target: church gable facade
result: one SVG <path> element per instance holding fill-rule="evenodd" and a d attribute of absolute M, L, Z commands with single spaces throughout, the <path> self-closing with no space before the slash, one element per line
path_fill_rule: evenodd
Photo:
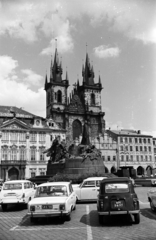
<path fill-rule="evenodd" d="M 86 58 L 85 65 L 82 66 L 82 84 L 79 83 L 79 79 L 74 85 L 73 91 L 69 94 L 68 93 L 69 82 L 68 78 L 68 74 L 66 71 L 66 76 L 64 80 L 62 80 L 62 75 L 63 71 L 62 68 L 62 64 L 59 60 L 57 49 L 55 51 L 55 55 L 53 65 L 51 61 L 50 72 L 50 77 L 48 81 L 47 74 L 45 80 L 46 102 L 46 118 L 53 118 L 56 123 L 62 128 L 66 130 L 66 138 L 67 142 L 71 142 L 74 140 L 81 141 L 82 134 L 84 122 L 88 124 L 91 141 L 95 138 L 104 133 L 105 127 L 104 114 L 101 107 L 101 96 L 102 86 L 100 77 L 99 75 L 98 83 L 95 83 L 94 78 L 94 70 L 90 63 L 88 53 L 86 54 Z"/>

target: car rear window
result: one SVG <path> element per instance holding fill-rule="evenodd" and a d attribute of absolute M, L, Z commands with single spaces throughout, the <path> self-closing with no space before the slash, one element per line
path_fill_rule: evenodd
<path fill-rule="evenodd" d="M 3 190 L 18 190 L 22 189 L 22 183 L 7 183 L 3 185 Z"/>
<path fill-rule="evenodd" d="M 129 187 L 127 183 L 109 183 L 105 185 L 105 192 L 108 193 L 122 193 L 129 192 Z"/>
<path fill-rule="evenodd" d="M 59 186 L 54 185 L 52 186 L 42 186 L 37 188 L 35 195 L 35 197 L 51 197 L 62 196 L 66 196 L 68 195 L 67 191 L 67 187 L 63 185 L 57 185 Z"/>

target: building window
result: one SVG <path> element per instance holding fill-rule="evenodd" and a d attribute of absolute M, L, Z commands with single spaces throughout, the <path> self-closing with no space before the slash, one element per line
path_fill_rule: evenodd
<path fill-rule="evenodd" d="M 154 153 L 156 153 L 156 148 L 154 148 Z"/>
<path fill-rule="evenodd" d="M 39 141 L 41 142 L 45 142 L 45 135 L 46 137 L 45 133 L 39 133 Z"/>
<path fill-rule="evenodd" d="M 45 175 L 45 172 L 40 172 L 40 175 Z"/>
<path fill-rule="evenodd" d="M 152 156 L 150 154 L 149 158 L 151 162 L 152 160 Z"/>
<path fill-rule="evenodd" d="M 36 142 L 37 137 L 36 133 L 30 133 L 30 141 L 32 142 Z"/>
<path fill-rule="evenodd" d="M 109 155 L 107 159 L 108 159 L 109 162 L 110 160 L 110 156 Z"/>
<path fill-rule="evenodd" d="M 11 132 L 11 141 L 16 141 L 17 143 L 18 137 L 18 133 L 16 132 Z"/>
<path fill-rule="evenodd" d="M 130 156 L 131 161 L 133 161 L 133 155 Z"/>
<path fill-rule="evenodd" d="M 31 172 L 31 178 L 35 177 L 35 172 Z"/>
<path fill-rule="evenodd" d="M 136 159 L 137 157 L 137 161 L 139 161 L 139 156 L 137 154 Z"/>
<path fill-rule="evenodd" d="M 148 139 L 148 143 L 151 143 L 150 139 Z"/>
<path fill-rule="evenodd" d="M 91 93 L 91 105 L 95 105 L 95 94 L 93 93 Z"/>
<path fill-rule="evenodd" d="M 57 101 L 58 103 L 62 103 L 62 92 L 59 90 L 58 89 L 57 96 Z"/>
<path fill-rule="evenodd" d="M 113 161 L 116 161 L 116 156 L 113 156 Z"/>
<path fill-rule="evenodd" d="M 123 146 L 120 146 L 120 151 L 123 151 Z"/>
<path fill-rule="evenodd" d="M 139 156 L 141 157 L 141 161 L 143 161 L 143 155 Z"/>
<path fill-rule="evenodd" d="M 139 143 L 142 143 L 142 139 L 140 137 L 139 139 Z"/>
<path fill-rule="evenodd" d="M 149 145 L 149 152 L 151 152 L 151 147 Z"/>
<path fill-rule="evenodd" d="M 135 143 L 138 143 L 138 139 L 136 137 L 135 139 Z"/>
<path fill-rule="evenodd" d="M 125 150 L 128 151 L 128 146 L 125 146 Z"/>
<path fill-rule="evenodd" d="M 30 157 L 31 161 L 35 161 L 36 159 L 36 148 L 31 148 L 30 150 L 30 154 L 31 156 Z"/>
<path fill-rule="evenodd" d="M 19 150 L 19 157 L 20 159 L 18 160 L 26 160 L 26 149 L 23 147 L 22 146 Z"/>
<path fill-rule="evenodd" d="M 147 147 L 145 145 L 144 149 L 145 153 L 147 151 Z"/>
<path fill-rule="evenodd" d="M 140 146 L 140 151 L 143 151 L 142 146 Z"/>
<path fill-rule="evenodd" d="M 138 151 L 138 146 L 136 146 L 136 151 Z"/>
<path fill-rule="evenodd" d="M 121 155 L 121 161 L 124 161 L 124 155 Z"/>
<path fill-rule="evenodd" d="M 10 153 L 10 160 L 14 160 L 12 161 L 17 160 L 17 148 L 13 148 L 15 147 L 11 148 Z"/>
<path fill-rule="evenodd" d="M 120 143 L 123 143 L 123 137 L 120 137 Z"/>
<path fill-rule="evenodd" d="M 126 161 L 129 161 L 129 155 L 126 155 Z"/>
<path fill-rule="evenodd" d="M 25 142 L 26 140 L 26 133 L 22 132 L 24 133 L 19 133 L 19 141 L 21 142 Z"/>
<path fill-rule="evenodd" d="M 129 142 L 128 141 L 126 136 L 125 139 L 125 143 Z"/>
<path fill-rule="evenodd" d="M 43 153 L 45 149 L 46 148 L 43 147 L 39 148 L 39 154 L 40 158 L 39 156 L 40 161 L 44 161 L 45 159 L 45 154 Z"/>
<path fill-rule="evenodd" d="M 130 151 L 133 151 L 133 147 L 131 145 L 130 147 Z"/>
<path fill-rule="evenodd" d="M 2 150 L 2 160 L 8 160 L 8 147 L 3 147 Z"/>
<path fill-rule="evenodd" d="M 2 132 L 2 140 L 5 141 L 9 141 L 9 132 Z"/>
<path fill-rule="evenodd" d="M 143 142 L 146 143 L 146 139 L 144 137 Z"/>
<path fill-rule="evenodd" d="M 132 143 L 132 138 L 129 138 L 129 143 Z"/>
<path fill-rule="evenodd" d="M 146 154 L 145 159 L 147 162 L 148 160 L 148 156 Z"/>

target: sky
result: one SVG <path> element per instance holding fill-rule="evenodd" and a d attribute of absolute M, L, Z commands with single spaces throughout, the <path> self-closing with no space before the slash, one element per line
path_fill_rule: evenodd
<path fill-rule="evenodd" d="M 94 67 L 95 77 L 95 82 L 97 82 L 100 74 L 103 89 L 101 93 L 102 99 L 102 109 L 105 113 L 106 128 L 116 129 L 126 129 L 141 130 L 142 133 L 151 135 L 156 137 L 156 0 L 43 0 L 0 0 L 0 105 L 15 106 L 42 117 L 46 117 L 46 94 L 44 90 L 45 76 L 50 74 L 50 63 L 54 56 L 55 48 L 57 47 L 59 58 L 62 59 L 63 73 L 62 77 L 65 79 L 67 69 L 70 86 L 69 93 L 77 79 L 82 83 L 82 65 L 85 61 L 87 51 L 91 63 Z"/>

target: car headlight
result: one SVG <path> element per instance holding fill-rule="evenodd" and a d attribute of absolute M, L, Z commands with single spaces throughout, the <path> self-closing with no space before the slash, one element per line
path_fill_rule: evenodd
<path fill-rule="evenodd" d="M 65 204 L 60 204 L 60 210 L 65 210 Z"/>
<path fill-rule="evenodd" d="M 30 206 L 30 211 L 35 211 L 35 206 L 33 205 Z"/>

